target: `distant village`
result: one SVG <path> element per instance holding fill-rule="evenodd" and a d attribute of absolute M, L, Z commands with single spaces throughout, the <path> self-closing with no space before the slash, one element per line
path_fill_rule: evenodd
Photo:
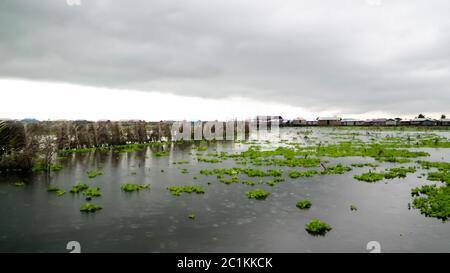
<path fill-rule="evenodd" d="M 260 121 L 265 119 L 273 122 L 276 121 L 283 126 L 289 126 L 293 127 L 298 126 L 450 126 L 450 119 L 443 114 L 440 119 L 436 119 L 425 117 L 422 113 L 413 119 L 389 118 L 383 118 L 369 119 L 365 120 L 348 118 L 334 117 L 319 117 L 314 120 L 307 120 L 303 118 L 297 118 L 290 120 L 286 120 L 279 116 L 258 116 L 256 120 Z"/>

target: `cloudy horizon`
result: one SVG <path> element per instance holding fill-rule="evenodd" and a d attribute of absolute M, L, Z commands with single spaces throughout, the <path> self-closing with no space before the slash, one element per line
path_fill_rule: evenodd
<path fill-rule="evenodd" d="M 0 109 L 0 118 L 77 119 L 144 119 L 148 120 L 193 119 L 212 120 L 265 114 L 312 119 L 319 115 L 334 115 L 357 118 L 398 117 L 409 118 L 421 113 L 437 118 L 449 112 L 450 92 L 450 21 L 448 17 L 450 1 L 321 0 L 317 1 L 232 0 L 222 1 L 190 0 L 143 1 L 81 0 L 80 6 L 69 6 L 65 0 L 5 0 L 0 3 L 0 89 L 7 104 Z"/>

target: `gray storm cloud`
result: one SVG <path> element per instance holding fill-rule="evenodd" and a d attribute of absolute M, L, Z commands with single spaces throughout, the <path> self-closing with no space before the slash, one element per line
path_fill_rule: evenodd
<path fill-rule="evenodd" d="M 356 114 L 371 111 L 385 111 L 394 113 L 443 112 L 449 109 L 450 95 L 450 36 L 450 1 L 384 1 L 366 0 L 320 1 L 208 0 L 203 1 L 171 0 L 146 1 L 140 0 L 81 0 L 81 6 L 68 6 L 65 0 L 1 0 L 0 5 L 0 78 L 20 78 L 149 91 L 160 91 L 182 95 L 217 98 L 242 96 L 254 99 L 276 101 L 316 111 L 335 109 Z"/>

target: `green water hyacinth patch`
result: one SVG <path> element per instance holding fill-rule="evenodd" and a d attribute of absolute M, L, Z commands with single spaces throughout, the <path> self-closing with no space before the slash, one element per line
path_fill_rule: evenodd
<path fill-rule="evenodd" d="M 13 184 L 17 187 L 24 187 L 25 185 L 25 183 L 21 181 L 17 181 L 19 182 L 16 182 Z"/>
<path fill-rule="evenodd" d="M 299 200 L 296 205 L 297 208 L 302 209 L 302 210 L 311 208 L 312 204 L 313 203 L 309 200 Z"/>
<path fill-rule="evenodd" d="M 289 171 L 288 174 L 289 177 L 292 178 L 307 177 L 311 177 L 317 174 L 320 174 L 321 172 L 316 170 L 298 171 L 293 170 L 295 171 Z"/>
<path fill-rule="evenodd" d="M 126 192 L 130 192 L 139 191 L 145 189 L 147 189 L 151 186 L 147 184 L 130 184 L 129 183 L 121 185 L 121 190 L 125 191 Z"/>
<path fill-rule="evenodd" d="M 222 161 L 218 159 L 212 158 L 199 158 L 201 157 L 197 158 L 198 162 L 211 163 L 221 163 Z"/>
<path fill-rule="evenodd" d="M 92 213 L 102 209 L 102 207 L 96 204 L 90 203 L 85 203 L 85 204 L 81 206 L 80 210 L 81 212 Z"/>
<path fill-rule="evenodd" d="M 100 191 L 100 188 L 90 188 L 83 190 L 83 192 L 82 192 L 85 196 L 90 197 L 98 197 L 102 195 Z"/>
<path fill-rule="evenodd" d="M 424 169 L 428 169 L 435 168 L 439 170 L 440 171 L 450 171 L 450 162 L 437 162 L 421 161 L 416 162 L 419 163 Z"/>
<path fill-rule="evenodd" d="M 78 182 L 75 186 L 74 185 L 70 191 L 72 193 L 78 193 L 88 189 L 89 187 L 88 185 L 80 182 Z"/>
<path fill-rule="evenodd" d="M 98 170 L 91 170 L 93 171 L 89 171 L 87 172 L 88 178 L 92 179 L 98 176 L 99 176 L 103 175 L 103 172 Z"/>
<path fill-rule="evenodd" d="M 310 234 L 316 236 L 323 236 L 328 232 L 332 230 L 332 227 L 328 224 L 324 222 L 317 219 L 314 219 L 305 225 L 305 230 Z"/>
<path fill-rule="evenodd" d="M 450 172 L 444 171 L 442 172 L 434 172 L 428 173 L 427 179 L 431 181 L 438 181 L 448 183 L 446 184 L 450 186 Z"/>
<path fill-rule="evenodd" d="M 377 182 L 383 180 L 385 177 L 383 173 L 369 172 L 359 175 L 355 175 L 354 177 L 356 180 L 363 181 L 371 183 L 373 182 Z"/>
<path fill-rule="evenodd" d="M 425 186 L 420 187 L 412 189 L 411 193 L 414 198 L 413 203 L 413 207 L 420 210 L 421 213 L 428 217 L 432 217 L 444 220 L 448 220 L 450 216 L 450 186 L 425 185 Z"/>
<path fill-rule="evenodd" d="M 183 193 L 187 193 L 189 194 L 193 193 L 200 194 L 204 194 L 205 192 L 202 186 L 198 185 L 193 185 L 191 186 L 175 186 L 167 187 L 171 194 L 175 196 L 179 196 Z"/>
<path fill-rule="evenodd" d="M 56 186 L 51 186 L 46 190 L 49 192 L 54 193 L 59 196 L 61 196 L 65 194 L 66 192 L 65 190 Z"/>
<path fill-rule="evenodd" d="M 270 195 L 270 193 L 262 189 L 255 189 L 257 190 L 250 191 L 246 193 L 246 194 L 249 199 L 264 200 Z"/>

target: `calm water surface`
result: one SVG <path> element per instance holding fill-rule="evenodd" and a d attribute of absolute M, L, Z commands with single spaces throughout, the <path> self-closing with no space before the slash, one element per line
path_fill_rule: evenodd
<path fill-rule="evenodd" d="M 65 245 L 70 241 L 79 241 L 83 252 L 367 252 L 366 245 L 369 241 L 379 241 L 384 252 L 450 252 L 450 223 L 422 216 L 417 209 L 408 210 L 408 203 L 412 202 L 410 190 L 415 187 L 431 183 L 424 178 L 418 178 L 422 170 L 403 179 L 397 179 L 370 184 L 354 180 L 353 175 L 368 171 L 368 168 L 354 168 L 351 172 L 341 175 L 316 176 L 311 178 L 289 179 L 286 171 L 293 168 L 284 168 L 286 181 L 275 186 L 257 185 L 253 187 L 236 183 L 231 185 L 222 184 L 213 176 L 204 176 L 199 174 L 200 169 L 238 166 L 231 159 L 219 164 L 197 163 L 195 152 L 190 145 L 177 145 L 165 148 L 171 150 L 168 157 L 156 157 L 151 154 L 161 148 L 149 148 L 145 151 L 119 154 L 111 153 L 76 154 L 63 161 L 64 169 L 49 176 L 42 174 L 25 177 L 16 176 L 0 177 L 0 252 L 68 252 Z M 100 187 L 103 195 L 92 202 L 102 205 L 103 210 L 90 214 L 81 213 L 78 208 L 85 203 L 83 195 L 72 195 L 68 191 L 78 180 L 95 187 Z M 318 218 L 332 225 L 334 229 L 322 238 L 308 235 L 303 226 L 313 218 Z M 172 185 L 185 185 L 200 184 L 205 187 L 205 194 L 172 196 L 166 188 Z M 235 143 L 218 143 L 211 146 L 207 153 L 215 150 L 233 152 L 245 150 L 247 145 Z M 310 141 L 333 142 L 333 130 L 318 129 L 309 134 Z M 254 188 L 264 188 L 272 193 L 265 201 L 249 200 L 244 193 Z M 122 183 L 149 183 L 152 189 L 131 193 L 122 192 L 119 187 Z M 450 149 L 422 149 L 432 154 L 427 160 L 450 161 Z M 291 141 L 305 142 L 302 129 L 282 129 L 282 137 Z M 329 159 L 331 164 L 374 162 L 371 158 L 346 157 Z M 312 209 L 306 211 L 298 210 L 295 205 L 298 199 L 310 199 L 313 203 Z M 60 197 L 45 191 L 50 184 L 64 188 L 68 193 Z M 92 179 L 87 178 L 86 170 L 103 169 L 103 175 Z M 26 182 L 26 187 L 16 187 L 12 184 L 20 179 Z M 171 162 L 189 159 L 190 164 L 176 165 Z M 382 163 L 379 170 L 397 165 L 390 163 Z M 350 212 L 351 204 L 358 206 L 358 211 Z M 182 174 L 180 168 L 188 168 L 189 174 Z M 188 214 L 196 214 L 196 220 L 189 219 Z M 405 133 L 384 132 L 379 135 Z M 250 178 L 255 182 L 261 179 Z"/>

